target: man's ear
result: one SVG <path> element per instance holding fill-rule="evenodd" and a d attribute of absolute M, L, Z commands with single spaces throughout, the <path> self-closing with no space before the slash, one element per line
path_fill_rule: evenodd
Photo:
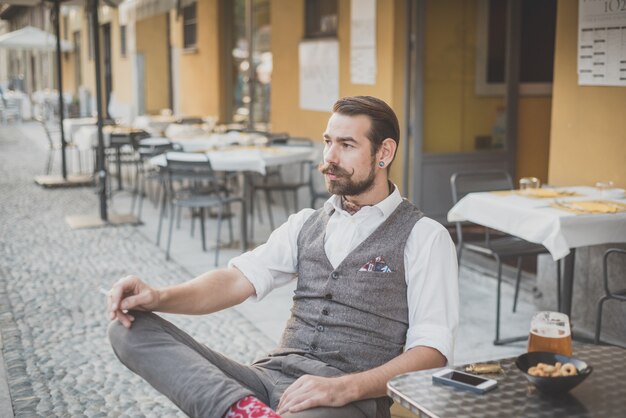
<path fill-rule="evenodd" d="M 377 160 L 380 168 L 385 168 L 390 165 L 394 158 L 397 146 L 397 142 L 390 138 L 386 138 L 382 143 L 377 153 Z"/>

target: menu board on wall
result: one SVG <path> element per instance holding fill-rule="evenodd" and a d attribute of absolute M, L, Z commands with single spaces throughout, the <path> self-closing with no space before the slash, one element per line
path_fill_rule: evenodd
<path fill-rule="evenodd" d="M 613 86 L 626 86 L 626 0 L 579 0 L 578 51 L 578 85 Z"/>
<path fill-rule="evenodd" d="M 339 49 L 337 40 L 317 40 L 313 41 L 302 41 L 299 46 L 300 84 L 300 108 L 306 110 L 314 110 L 330 112 L 334 103 L 339 97 Z"/>
<path fill-rule="evenodd" d="M 376 82 L 377 67 L 376 62 L 376 0 L 351 0 L 351 31 L 350 66 L 351 82 L 355 84 L 361 84 L 374 85 Z"/>

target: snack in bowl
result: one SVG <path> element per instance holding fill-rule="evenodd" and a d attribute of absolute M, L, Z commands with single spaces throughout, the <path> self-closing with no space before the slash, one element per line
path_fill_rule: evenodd
<path fill-rule="evenodd" d="M 576 358 L 548 352 L 529 352 L 519 356 L 516 361 L 516 365 L 526 379 L 536 387 L 540 391 L 549 394 L 554 394 L 565 393 L 577 386 L 591 374 L 593 368 L 583 361 Z M 554 374 L 557 370 L 559 374 Z"/>
<path fill-rule="evenodd" d="M 527 373 L 533 376 L 549 377 L 570 376 L 578 375 L 578 371 L 575 365 L 571 363 L 567 363 L 563 364 L 561 362 L 557 362 L 553 365 L 539 362 L 536 366 L 531 366 L 527 371 Z"/>

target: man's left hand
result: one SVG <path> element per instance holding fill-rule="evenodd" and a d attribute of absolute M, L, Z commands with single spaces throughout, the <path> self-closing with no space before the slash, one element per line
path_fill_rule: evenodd
<path fill-rule="evenodd" d="M 329 378 L 310 375 L 304 375 L 298 379 L 286 389 L 281 398 L 277 410 L 278 414 L 282 414 L 288 412 L 297 412 L 315 407 L 322 406 L 340 407 L 349 403 L 354 400 L 351 394 L 353 390 L 347 382 L 347 376 L 335 377 Z"/>

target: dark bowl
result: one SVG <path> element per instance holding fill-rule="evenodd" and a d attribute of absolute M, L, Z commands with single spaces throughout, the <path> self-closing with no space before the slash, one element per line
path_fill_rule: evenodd
<path fill-rule="evenodd" d="M 517 367 L 523 372 L 524 376 L 542 392 L 553 394 L 566 393 L 575 387 L 588 377 L 592 373 L 593 368 L 585 362 L 575 358 L 547 352 L 530 352 L 519 356 L 516 361 Z M 572 363 L 578 369 L 578 374 L 574 376 L 548 377 L 533 376 L 527 373 L 529 368 L 535 366 L 539 363 L 544 363 L 553 365 L 557 362 L 566 363 Z"/>

